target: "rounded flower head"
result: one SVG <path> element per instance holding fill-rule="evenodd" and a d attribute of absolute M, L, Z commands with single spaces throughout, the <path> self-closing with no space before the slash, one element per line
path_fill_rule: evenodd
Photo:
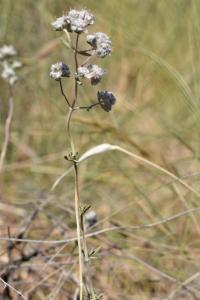
<path fill-rule="evenodd" d="M 106 91 L 98 91 L 97 96 L 99 102 L 101 106 L 105 111 L 109 112 L 112 108 L 113 104 L 114 105 L 116 101 L 116 99 L 112 92 Z"/>
<path fill-rule="evenodd" d="M 4 45 L 4 46 L 0 48 L 0 60 L 3 60 L 9 57 L 14 56 L 17 54 L 15 48 L 11 45 Z"/>
<path fill-rule="evenodd" d="M 58 62 L 58 63 L 52 65 L 51 68 L 50 77 L 51 77 L 57 81 L 61 79 L 61 77 L 69 77 L 70 75 L 70 71 L 68 66 L 62 62 Z"/>
<path fill-rule="evenodd" d="M 65 29 L 69 32 L 73 32 L 80 33 L 85 32 L 88 26 L 93 24 L 95 20 L 95 17 L 90 13 L 86 10 L 79 10 L 71 9 L 68 14 L 58 18 L 53 22 L 52 23 L 53 28 L 57 31 L 61 31 L 64 29 Z"/>
<path fill-rule="evenodd" d="M 53 22 L 51 23 L 52 27 L 57 31 L 62 31 L 65 27 L 66 29 L 67 23 L 66 16 L 63 16 L 58 18 Z"/>
<path fill-rule="evenodd" d="M 102 77 L 105 73 L 105 71 L 97 65 L 95 64 L 91 64 L 86 67 L 79 67 L 78 70 L 78 76 L 88 78 L 86 79 L 91 79 L 91 84 L 94 85 L 98 84 L 100 81 Z"/>
<path fill-rule="evenodd" d="M 90 13 L 86 10 L 79 10 L 81 11 L 76 10 L 72 9 L 74 10 L 70 10 L 70 11 L 66 17 L 67 22 L 68 24 L 67 29 L 69 32 L 73 32 L 80 33 L 84 32 L 88 26 L 93 24 L 95 20 L 95 17 Z"/>
<path fill-rule="evenodd" d="M 98 57 L 103 58 L 111 53 L 112 49 L 111 48 L 112 43 L 110 39 L 106 34 L 101 32 L 97 32 L 97 33 L 91 35 L 87 35 L 87 43 L 91 45 L 95 50 Z"/>

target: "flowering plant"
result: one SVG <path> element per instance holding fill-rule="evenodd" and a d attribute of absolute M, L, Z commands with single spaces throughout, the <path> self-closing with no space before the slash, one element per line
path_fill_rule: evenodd
<path fill-rule="evenodd" d="M 16 83 L 16 82 L 18 78 L 15 71 L 16 69 L 21 67 L 22 66 L 21 62 L 18 61 L 13 59 L 17 54 L 16 50 L 15 49 L 12 45 L 4 45 L 4 46 L 0 48 L 0 66 L 1 64 L 3 71 L 2 69 L 1 77 L 6 81 L 7 81 L 10 86 L 11 86 Z"/>
<path fill-rule="evenodd" d="M 51 66 L 50 77 L 59 83 L 61 93 L 65 99 L 69 110 L 67 120 L 67 130 L 71 149 L 69 154 L 64 157 L 73 163 L 75 174 L 75 206 L 77 233 L 79 256 L 79 299 L 83 300 L 83 291 L 84 287 L 87 294 L 87 299 L 97 300 L 102 298 L 102 296 L 97 294 L 94 289 L 92 283 L 90 271 L 90 258 L 93 252 L 88 251 L 85 235 L 85 230 L 90 226 L 96 222 L 96 215 L 94 211 L 88 212 L 90 206 L 82 207 L 79 192 L 78 169 L 78 154 L 75 150 L 75 147 L 71 130 L 71 122 L 74 111 L 82 109 L 89 111 L 93 108 L 98 106 L 108 113 L 116 102 L 116 98 L 112 92 L 105 90 L 97 92 L 97 101 L 86 106 L 77 105 L 78 101 L 78 94 L 79 86 L 83 84 L 83 80 L 86 79 L 90 80 L 91 85 L 97 85 L 105 74 L 106 72 L 96 64 L 90 62 L 95 58 L 104 58 L 111 54 L 112 49 L 111 46 L 112 44 L 110 39 L 105 33 L 99 32 L 91 34 L 88 34 L 88 27 L 94 24 L 95 18 L 91 13 L 86 10 L 79 10 L 71 9 L 69 13 L 58 18 L 52 23 L 53 30 L 62 31 L 66 34 L 67 40 L 67 44 L 73 52 L 74 56 L 75 71 L 73 72 L 66 63 L 61 61 L 56 63 Z M 64 91 L 62 79 L 72 77 L 75 84 L 73 100 L 70 100 Z M 83 50 L 79 49 L 79 41 L 80 35 L 85 35 L 85 43 L 91 47 L 89 49 Z M 87 270 L 85 285 L 83 283 L 83 267 L 85 266 Z M 86 58 L 81 64 L 80 62 L 80 56 Z M 75 46 L 72 41 L 75 34 Z"/>

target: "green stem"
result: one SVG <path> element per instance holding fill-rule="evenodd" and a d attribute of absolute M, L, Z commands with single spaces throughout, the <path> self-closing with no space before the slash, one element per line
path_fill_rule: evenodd
<path fill-rule="evenodd" d="M 75 93 L 74 100 L 72 104 L 73 105 L 69 107 L 69 111 L 67 119 L 67 129 L 69 136 L 70 143 L 71 147 L 72 154 L 75 154 L 75 146 L 73 140 L 73 138 L 71 132 L 70 126 L 73 112 L 74 112 L 74 108 L 76 104 L 78 96 L 78 85 L 76 77 L 75 79 Z M 78 48 L 79 34 L 77 34 L 76 40 L 76 44 L 74 52 L 75 68 L 76 74 L 78 71 L 78 56 L 77 58 Z"/>
<path fill-rule="evenodd" d="M 75 162 L 74 161 L 75 179 L 75 213 L 76 217 L 77 235 L 78 246 L 79 258 L 79 281 L 80 289 L 79 296 L 79 300 L 83 300 L 83 274 L 82 253 L 81 240 L 81 236 L 80 219 L 79 215 L 80 205 L 79 188 L 78 181 L 78 172 L 77 163 Z"/>
<path fill-rule="evenodd" d="M 84 253 L 85 262 L 87 265 L 87 275 L 90 295 L 92 296 L 92 300 L 94 299 L 95 300 L 95 294 L 93 286 L 91 277 L 90 272 L 90 258 L 88 252 L 87 244 L 85 234 L 84 221 L 84 217 L 82 214 L 82 220 L 81 224 L 82 228 L 82 237 Z"/>
<path fill-rule="evenodd" d="M 80 286 L 79 295 L 79 300 L 83 300 L 83 266 L 82 253 L 82 249 L 84 250 L 85 260 L 87 262 L 88 270 L 88 274 L 87 274 L 89 285 L 89 292 L 93 299 L 95 299 L 95 295 L 92 284 L 89 267 L 90 265 L 90 260 L 87 247 L 84 229 L 84 226 L 82 220 L 82 216 L 80 212 L 81 206 L 80 198 L 79 193 L 78 168 L 76 160 L 74 159 L 73 164 L 74 162 L 75 180 L 75 214 L 76 218 L 77 236 L 78 245 L 79 267 L 79 288 Z M 69 105 L 69 112 L 67 118 L 67 130 L 69 137 L 72 154 L 75 155 L 75 148 L 73 140 L 73 137 L 71 133 L 71 121 L 73 112 L 76 110 L 76 105 L 78 98 L 78 82 L 76 77 L 75 82 L 74 99 L 72 105 L 70 105 L 68 100 L 62 89 L 62 84 L 60 80 L 60 85 L 61 91 L 66 101 Z M 79 33 L 76 37 L 76 42 L 74 50 L 75 72 L 78 73 L 78 66 L 79 68 L 78 59 L 78 51 Z M 79 109 L 90 109 L 99 103 L 95 103 L 88 107 L 82 107 Z M 82 248 L 81 239 L 83 239 L 83 246 Z"/>
<path fill-rule="evenodd" d="M 78 169 L 76 161 L 74 161 L 75 181 L 75 211 L 76 219 L 77 235 L 78 245 L 79 265 L 79 289 L 80 287 L 79 294 L 79 300 L 83 300 L 83 272 L 82 253 L 81 238 L 80 217 L 80 199 L 79 194 L 78 173 Z M 67 122 L 67 127 L 69 134 L 70 141 L 72 153 L 75 155 L 75 148 L 72 136 L 70 130 L 70 124 L 73 112 L 74 112 L 74 108 L 76 104 L 78 96 L 78 83 L 76 77 L 75 80 L 75 91 L 74 100 L 71 107 L 69 108 L 69 112 Z M 77 34 L 76 39 L 76 43 L 74 52 L 75 68 L 76 74 L 78 71 L 78 56 L 77 58 L 78 48 L 79 34 Z"/>
<path fill-rule="evenodd" d="M 5 125 L 5 136 L 3 144 L 1 153 L 0 154 L 0 173 L 1 173 L 3 168 L 4 162 L 6 155 L 8 147 L 10 137 L 11 133 L 11 126 L 13 115 L 14 108 L 14 104 L 13 97 L 12 89 L 9 85 L 10 98 L 9 96 L 9 109 L 8 114 Z"/>
<path fill-rule="evenodd" d="M 69 110 L 67 118 L 67 130 L 69 137 L 69 138 L 71 149 L 72 154 L 75 154 L 75 148 L 72 134 L 71 133 L 71 126 L 70 128 L 71 122 L 72 114 L 74 110 L 70 107 L 69 106 Z"/>
<path fill-rule="evenodd" d="M 78 46 L 79 38 L 79 34 L 77 34 L 76 39 L 75 49 L 74 52 L 75 68 L 75 72 L 78 73 Z M 72 105 L 73 109 L 77 101 L 78 93 L 78 82 L 76 78 L 75 79 L 75 97 Z"/>
<path fill-rule="evenodd" d="M 59 81 L 61 93 L 65 99 L 69 107 L 71 107 L 71 106 L 68 99 L 63 90 L 62 82 L 61 78 Z"/>

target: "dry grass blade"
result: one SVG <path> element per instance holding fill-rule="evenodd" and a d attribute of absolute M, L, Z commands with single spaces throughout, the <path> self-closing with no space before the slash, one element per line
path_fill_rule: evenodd
<path fill-rule="evenodd" d="M 86 238 L 91 237 L 92 237 L 105 233 L 113 231 L 128 230 L 138 230 L 147 228 L 152 228 L 165 223 L 170 222 L 176 219 L 187 215 L 195 212 L 199 212 L 200 211 L 200 207 L 196 207 L 198 208 L 195 208 L 183 211 L 176 214 L 163 219 L 153 223 L 147 224 L 128 226 L 115 226 L 102 229 L 85 235 Z M 23 243 L 42 244 L 63 244 L 71 242 L 77 241 L 77 237 L 73 237 L 68 239 L 58 240 L 39 240 L 29 239 L 21 238 L 23 239 L 18 238 L 6 237 L 0 237 L 0 240 L 3 241 L 19 242 Z"/>
<path fill-rule="evenodd" d="M 0 277 L 0 281 L 5 285 L 3 286 L 7 287 L 12 290 L 21 298 L 25 300 L 28 300 L 28 298 L 23 295 L 20 291 L 16 289 L 8 283 L 6 282 L 1 278 Z"/>
<path fill-rule="evenodd" d="M 81 163 L 85 160 L 86 160 L 95 155 L 101 154 L 110 151 L 116 150 L 121 152 L 131 157 L 137 161 L 145 165 L 150 166 L 159 171 L 167 175 L 175 181 L 179 182 L 182 185 L 196 196 L 200 198 L 200 193 L 199 193 L 184 181 L 183 180 L 164 168 L 153 162 L 123 148 L 116 145 L 104 144 L 102 144 L 92 148 L 84 153 L 79 159 L 77 163 Z M 68 170 L 59 177 L 54 183 L 51 189 L 52 190 L 54 190 L 61 180 L 73 170 L 73 168 L 71 168 Z"/>

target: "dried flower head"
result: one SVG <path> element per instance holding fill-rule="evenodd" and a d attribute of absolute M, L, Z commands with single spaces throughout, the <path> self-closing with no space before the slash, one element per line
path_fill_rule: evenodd
<path fill-rule="evenodd" d="M 87 227 L 90 227 L 94 225 L 97 221 L 97 216 L 95 212 L 96 211 L 89 211 L 85 216 L 85 222 Z"/>
<path fill-rule="evenodd" d="M 53 22 L 51 23 L 52 27 L 57 31 L 61 31 L 65 28 L 67 27 L 67 23 L 66 16 L 62 16 L 58 18 Z"/>
<path fill-rule="evenodd" d="M 11 45 L 4 45 L 4 46 L 0 48 L 0 60 L 3 60 L 9 57 L 14 56 L 17 54 L 15 48 Z"/>
<path fill-rule="evenodd" d="M 97 33 L 91 35 L 87 35 L 86 40 L 87 38 L 87 43 L 91 45 L 95 50 L 98 57 L 103 58 L 111 53 L 112 49 L 111 48 L 112 43 L 110 39 L 106 34 L 101 32 L 97 32 Z"/>
<path fill-rule="evenodd" d="M 95 64 L 91 64 L 86 67 L 79 67 L 78 70 L 78 76 L 88 78 L 86 79 L 91 79 L 91 84 L 94 85 L 98 84 L 100 81 L 102 77 L 105 73 L 105 71 L 97 65 Z"/>
<path fill-rule="evenodd" d="M 109 112 L 112 108 L 113 104 L 114 105 L 116 101 L 116 99 L 112 92 L 106 91 L 98 91 L 97 96 L 99 102 L 101 106 L 105 111 Z"/>
<path fill-rule="evenodd" d="M 18 77 L 17 77 L 15 72 L 12 66 L 7 63 L 9 62 L 4 61 L 3 64 L 3 70 L 1 74 L 1 77 L 5 80 L 11 85 L 12 85 L 17 81 Z"/>
<path fill-rule="evenodd" d="M 51 68 L 50 77 L 51 77 L 55 80 L 57 81 L 61 79 L 61 77 L 69 77 L 70 75 L 70 71 L 68 66 L 62 62 L 58 62 L 58 63 L 52 65 Z"/>

